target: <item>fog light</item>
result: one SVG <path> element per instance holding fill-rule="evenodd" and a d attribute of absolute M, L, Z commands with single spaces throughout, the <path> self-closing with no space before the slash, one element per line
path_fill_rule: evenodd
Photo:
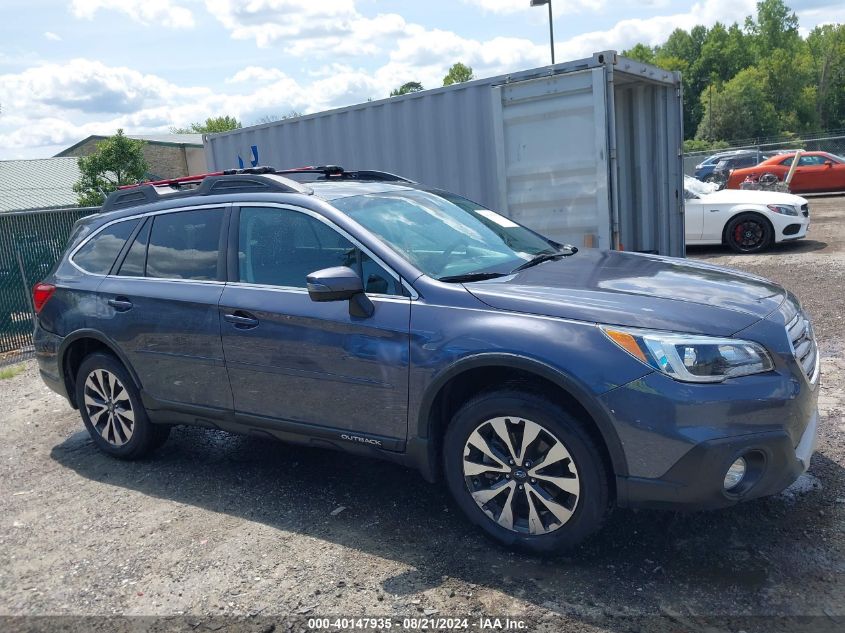
<path fill-rule="evenodd" d="M 738 486 L 742 481 L 746 473 L 746 460 L 742 457 L 740 457 L 731 465 L 726 474 L 724 480 L 724 487 L 726 491 L 730 491 Z"/>

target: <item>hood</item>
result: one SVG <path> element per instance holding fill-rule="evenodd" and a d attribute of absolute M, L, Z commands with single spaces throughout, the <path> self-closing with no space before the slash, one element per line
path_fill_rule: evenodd
<path fill-rule="evenodd" d="M 807 200 L 799 196 L 787 193 L 770 191 L 756 190 L 724 189 L 700 196 L 700 199 L 708 203 L 723 204 L 762 204 L 760 205 L 772 204 L 793 205 L 800 206 L 807 203 Z"/>
<path fill-rule="evenodd" d="M 728 336 L 751 325 L 777 309 L 787 295 L 783 288 L 764 279 L 728 269 L 682 259 L 584 248 L 575 255 L 539 264 L 513 275 L 464 285 L 475 297 L 494 308 L 599 323 L 723 336 Z"/>

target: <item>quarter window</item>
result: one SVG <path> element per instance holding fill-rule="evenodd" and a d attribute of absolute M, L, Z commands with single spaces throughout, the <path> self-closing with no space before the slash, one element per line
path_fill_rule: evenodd
<path fill-rule="evenodd" d="M 241 282 L 305 289 L 307 276 L 315 271 L 336 266 L 347 266 L 361 274 L 366 293 L 399 294 L 395 279 L 365 253 L 337 231 L 309 215 L 292 210 L 276 208 L 247 208 L 241 208 L 239 224 L 239 278 Z"/>
<path fill-rule="evenodd" d="M 138 220 L 129 220 L 116 223 L 102 230 L 84 244 L 73 257 L 73 261 L 80 267 L 91 273 L 104 275 L 108 274 L 115 260 L 138 223 Z"/>
<path fill-rule="evenodd" d="M 223 212 L 221 208 L 168 213 L 154 216 L 152 227 L 150 231 L 146 262 L 146 276 L 157 278 L 204 280 L 214 280 L 219 278 L 218 271 L 219 247 Z"/>

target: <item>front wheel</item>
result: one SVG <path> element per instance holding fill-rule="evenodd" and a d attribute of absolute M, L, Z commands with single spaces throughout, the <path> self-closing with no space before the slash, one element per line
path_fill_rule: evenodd
<path fill-rule="evenodd" d="M 549 552 L 574 546 L 599 528 L 609 511 L 609 483 L 601 452 L 581 422 L 558 405 L 532 393 L 506 390 L 483 394 L 465 404 L 454 417 L 446 433 L 444 444 L 444 465 L 447 483 L 455 500 L 470 520 L 499 542 L 521 549 L 536 552 Z"/>
<path fill-rule="evenodd" d="M 727 243 L 736 253 L 749 254 L 763 251 L 770 247 L 773 242 L 773 230 L 769 222 L 763 217 L 755 213 L 743 213 L 732 219 L 727 225 L 725 235 Z"/>

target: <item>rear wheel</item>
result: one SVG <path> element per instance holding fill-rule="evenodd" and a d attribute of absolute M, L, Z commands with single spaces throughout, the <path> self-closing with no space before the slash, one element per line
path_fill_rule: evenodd
<path fill-rule="evenodd" d="M 170 427 L 151 424 L 141 402 L 140 395 L 125 367 L 112 354 L 96 353 L 85 358 L 79 368 L 76 381 L 76 399 L 85 426 L 98 448 L 108 454 L 125 459 L 141 458 L 165 442 L 170 432 Z"/>
<path fill-rule="evenodd" d="M 509 390 L 485 393 L 465 404 L 455 416 L 447 431 L 444 443 L 444 466 L 448 485 L 455 500 L 468 517 L 499 542 L 529 551 L 546 552 L 574 546 L 599 528 L 609 510 L 609 490 L 608 479 L 601 453 L 579 420 L 557 405 L 535 394 Z"/>
<path fill-rule="evenodd" d="M 760 252 L 770 247 L 773 242 L 773 230 L 769 221 L 757 213 L 743 213 L 732 219 L 726 227 L 725 238 L 726 242 L 735 252 L 744 254 Z"/>

